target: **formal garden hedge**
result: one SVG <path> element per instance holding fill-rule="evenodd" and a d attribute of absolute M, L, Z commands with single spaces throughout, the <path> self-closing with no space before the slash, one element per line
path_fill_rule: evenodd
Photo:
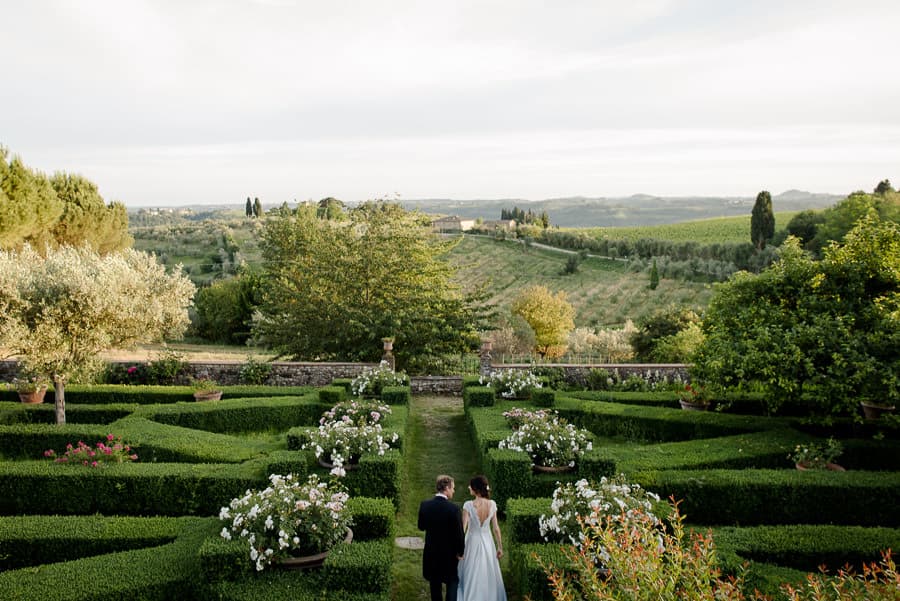
<path fill-rule="evenodd" d="M 534 474 L 526 453 L 496 448 L 512 431 L 501 413 L 515 407 L 537 410 L 537 402 L 494 399 L 492 404 L 466 403 L 467 420 L 497 501 L 505 516 L 511 569 L 520 594 L 536 599 L 550 599 L 546 574 L 541 564 L 564 568 L 567 562 L 559 545 L 542 540 L 537 524 L 540 516 L 549 512 L 552 493 L 558 482 L 621 474 L 646 489 L 677 500 L 690 528 L 711 528 L 727 573 L 734 573 L 746 566 L 748 587 L 774 592 L 782 582 L 798 582 L 823 563 L 833 570 L 847 564 L 859 567 L 865 562 L 879 561 L 881 550 L 900 548 L 900 447 L 894 427 L 839 419 L 828 426 L 811 426 L 800 418 L 760 416 L 753 401 L 729 404 L 724 411 L 686 412 L 660 393 L 630 393 L 620 401 L 620 393 L 556 393 L 552 406 L 563 418 L 595 434 L 594 446 L 569 474 Z M 828 436 L 840 437 L 845 450 L 839 461 L 848 471 L 798 471 L 787 457 L 797 444 L 812 442 Z M 671 511 L 664 502 L 657 508 L 663 515 Z"/>
<path fill-rule="evenodd" d="M 0 591 L 0 598 L 25 600 L 118 598 L 155 600 L 182 599 L 340 599 L 344 601 L 386 601 L 389 594 L 395 514 L 399 498 L 401 451 L 398 447 L 381 456 L 362 456 L 359 469 L 350 471 L 344 481 L 351 495 L 348 507 L 353 517 L 354 543 L 335 547 L 322 568 L 301 573 L 274 569 L 259 575 L 252 567 L 245 542 L 221 539 L 220 508 L 249 489 L 265 487 L 268 473 L 318 474 L 327 478 L 328 470 L 318 465 L 311 450 L 297 450 L 295 433 L 314 427 L 332 400 L 346 398 L 345 389 L 226 387 L 226 399 L 214 402 L 187 401 L 192 389 L 175 387 L 105 386 L 67 389 L 67 425 L 54 425 L 52 402 L 32 405 L 0 401 L 0 516 Z M 140 458 L 136 461 L 94 468 L 56 463 L 42 456 L 47 448 L 62 453 L 68 443 L 103 441 L 109 433 L 123 438 Z M 409 388 L 389 391 L 394 410 L 383 422 L 388 431 L 405 432 Z"/>

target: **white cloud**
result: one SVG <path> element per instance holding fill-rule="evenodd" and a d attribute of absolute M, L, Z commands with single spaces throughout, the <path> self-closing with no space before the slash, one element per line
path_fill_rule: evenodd
<path fill-rule="evenodd" d="M 504 196 L 617 195 L 635 192 L 749 194 L 762 187 L 844 192 L 890 176 L 900 152 L 900 81 L 891 75 L 900 40 L 893 31 L 900 15 L 900 5 L 890 1 L 729 3 L 715 0 L 659 0 L 635 3 L 589 0 L 551 5 L 536 0 L 424 3 L 406 0 L 312 2 L 303 0 L 91 1 L 40 0 L 5 6 L 0 35 L 10 48 L 0 93 L 0 142 L 42 169 L 79 171 L 96 181 L 106 194 L 130 204 L 158 204 L 165 195 L 179 202 L 217 202 L 259 191 L 273 198 L 337 196 L 357 200 L 397 189 L 407 196 Z"/>

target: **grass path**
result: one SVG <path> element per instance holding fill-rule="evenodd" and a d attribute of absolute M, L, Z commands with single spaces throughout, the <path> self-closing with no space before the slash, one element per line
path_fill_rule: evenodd
<path fill-rule="evenodd" d="M 443 472 L 450 475 L 456 480 L 456 491 L 453 501 L 460 505 L 469 498 L 467 485 L 470 478 L 482 471 L 465 420 L 462 399 L 458 397 L 414 396 L 411 401 L 406 433 L 400 507 L 397 517 L 397 536 L 423 536 L 417 528 L 417 515 L 420 502 L 434 495 L 434 478 Z M 427 583 L 421 576 L 421 551 L 395 548 L 391 599 L 395 601 L 426 601 L 430 598 Z"/>

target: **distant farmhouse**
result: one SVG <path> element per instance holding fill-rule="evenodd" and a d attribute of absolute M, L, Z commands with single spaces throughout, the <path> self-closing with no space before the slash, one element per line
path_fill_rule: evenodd
<path fill-rule="evenodd" d="M 491 230 L 495 231 L 498 230 L 511 231 L 516 229 L 516 221 L 512 219 L 505 219 L 503 220 L 485 220 L 480 224 L 479 228 L 485 230 Z"/>
<path fill-rule="evenodd" d="M 472 219 L 463 219 L 457 216 L 447 216 L 432 221 L 432 229 L 436 232 L 461 232 L 470 230 L 475 226 L 476 220 Z"/>
<path fill-rule="evenodd" d="M 474 228 L 481 230 L 495 231 L 499 230 L 508 231 L 513 231 L 516 227 L 516 221 L 511 219 L 507 220 L 486 220 L 482 221 L 470 219 L 463 219 L 458 216 L 447 216 L 432 221 L 432 229 L 436 232 L 461 232 L 468 231 Z"/>

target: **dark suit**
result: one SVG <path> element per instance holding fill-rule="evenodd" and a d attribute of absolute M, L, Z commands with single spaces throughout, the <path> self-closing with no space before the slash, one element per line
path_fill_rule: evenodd
<path fill-rule="evenodd" d="M 437 495 L 421 503 L 418 516 L 418 528 L 425 531 L 425 544 L 423 556 L 423 577 L 431 583 L 431 601 L 441 601 L 441 583 L 447 583 L 446 601 L 456 601 L 458 582 L 458 557 L 464 554 L 464 538 L 460 509 L 446 498 Z"/>

